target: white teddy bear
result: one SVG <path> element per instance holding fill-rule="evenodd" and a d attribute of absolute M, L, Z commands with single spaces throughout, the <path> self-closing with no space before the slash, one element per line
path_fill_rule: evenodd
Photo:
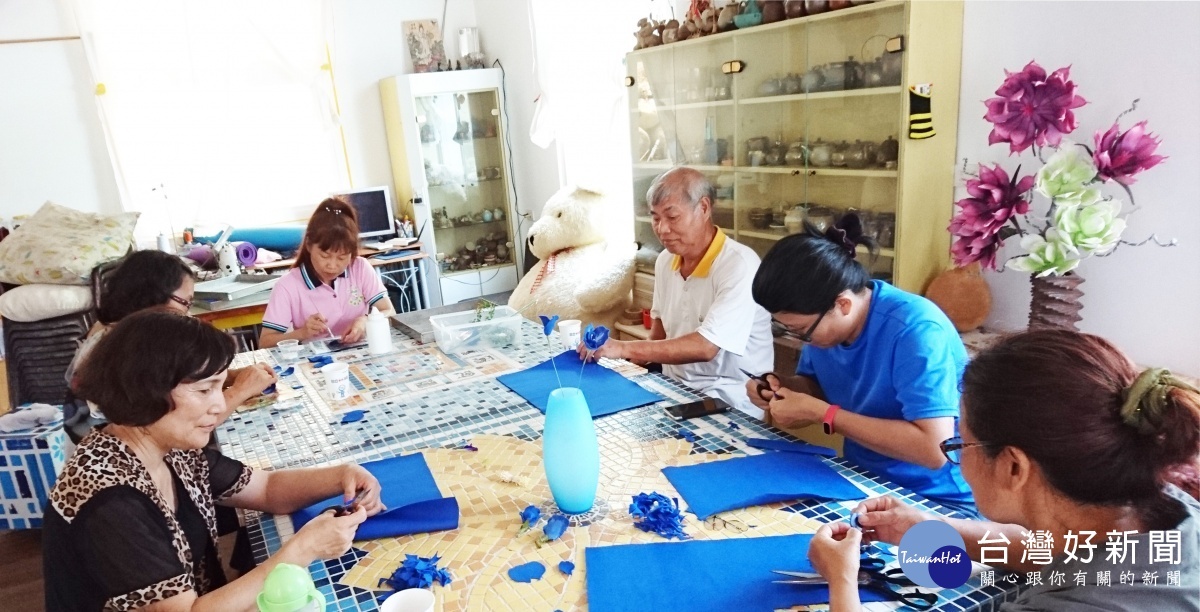
<path fill-rule="evenodd" d="M 589 323 L 611 327 L 630 302 L 633 284 L 635 244 L 608 243 L 606 229 L 616 203 L 597 192 L 568 185 L 552 196 L 543 208 L 541 218 L 531 226 L 528 234 L 530 249 L 540 260 L 520 281 L 509 300 L 509 305 L 536 322 L 538 315 L 559 315 L 561 319 L 580 319 L 585 326 Z"/>

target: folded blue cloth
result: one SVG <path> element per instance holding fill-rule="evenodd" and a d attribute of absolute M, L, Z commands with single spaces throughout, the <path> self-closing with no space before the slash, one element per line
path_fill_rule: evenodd
<path fill-rule="evenodd" d="M 721 512 L 776 502 L 800 499 L 841 500 L 864 499 L 866 495 L 817 456 L 803 453 L 785 452 L 773 452 L 682 467 L 666 467 L 661 470 L 687 504 L 688 510 L 702 519 Z"/>
<path fill-rule="evenodd" d="M 806 556 L 812 534 L 716 540 L 590 547 L 585 550 L 588 606 L 592 612 L 639 612 L 647 610 L 686 610 L 690 612 L 727 612 L 733 610 L 769 610 L 829 602 L 829 591 L 826 585 L 785 585 L 772 582 L 786 577 L 773 574 L 771 570 L 814 571 Z M 859 589 L 862 603 L 886 600 L 881 594 Z"/>
<path fill-rule="evenodd" d="M 454 529 L 458 526 L 459 510 L 456 498 L 442 496 L 422 454 L 418 453 L 361 464 L 380 481 L 382 502 L 389 509 L 369 518 L 358 527 L 355 538 L 364 540 Z M 291 516 L 294 528 L 298 530 L 328 507 L 342 504 L 344 499 L 339 495 L 294 512 Z"/>
<path fill-rule="evenodd" d="M 803 442 L 798 442 L 781 439 L 766 439 L 752 438 L 746 440 L 747 445 L 754 448 L 777 451 L 805 453 L 829 457 L 837 457 L 837 450 L 810 444 Z"/>
<path fill-rule="evenodd" d="M 584 365 L 575 351 L 566 351 L 553 358 L 554 365 L 548 360 L 522 371 L 498 376 L 497 380 L 545 413 L 550 392 L 560 387 L 559 381 L 566 387 L 577 387 L 582 390 L 593 418 L 610 414 L 660 401 L 661 396 L 645 389 L 616 372 L 592 362 Z"/>

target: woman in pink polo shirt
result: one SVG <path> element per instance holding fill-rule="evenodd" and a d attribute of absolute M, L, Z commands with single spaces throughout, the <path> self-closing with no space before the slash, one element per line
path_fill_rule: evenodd
<path fill-rule="evenodd" d="M 274 347 L 283 339 L 308 340 L 326 338 L 338 338 L 347 343 L 360 342 L 365 336 L 367 315 L 374 306 L 386 315 L 394 311 L 381 280 L 365 258 L 358 257 L 358 226 L 354 207 L 342 200 L 330 197 L 320 204 L 310 219 L 293 267 L 273 288 L 263 319 L 260 345 L 265 348 Z"/>

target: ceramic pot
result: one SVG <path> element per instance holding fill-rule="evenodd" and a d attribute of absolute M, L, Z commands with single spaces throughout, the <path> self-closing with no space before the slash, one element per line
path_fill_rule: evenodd
<path fill-rule="evenodd" d="M 862 169 L 868 166 L 866 150 L 864 143 L 857 141 L 847 149 L 846 156 L 846 166 L 852 169 Z"/>
<path fill-rule="evenodd" d="M 787 77 L 783 79 L 783 89 L 786 94 L 796 94 L 801 92 L 802 88 L 802 77 L 795 74 L 789 73 Z"/>
<path fill-rule="evenodd" d="M 770 148 L 765 161 L 767 165 L 774 166 L 781 166 L 785 164 L 788 147 L 783 144 L 781 138 L 776 139 Z"/>
<path fill-rule="evenodd" d="M 717 18 L 716 25 L 718 31 L 723 32 L 733 30 L 737 28 L 734 19 L 738 13 L 738 6 L 731 2 L 722 8 Z"/>
<path fill-rule="evenodd" d="M 809 147 L 809 161 L 811 165 L 818 167 L 827 167 L 831 166 L 832 146 L 819 139 Z"/>
<path fill-rule="evenodd" d="M 850 146 L 846 141 L 842 141 L 832 146 L 831 155 L 831 165 L 834 167 L 847 167 L 847 156 Z"/>
<path fill-rule="evenodd" d="M 829 0 L 828 5 L 830 10 L 838 10 L 852 6 L 850 0 Z"/>
<path fill-rule="evenodd" d="M 805 11 L 807 15 L 813 15 L 825 12 L 829 10 L 829 4 L 828 0 L 805 0 L 804 5 Z"/>
<path fill-rule="evenodd" d="M 955 268 L 942 273 L 933 280 L 926 291 L 925 296 L 939 306 L 960 333 L 972 331 L 982 325 L 990 312 L 992 301 L 988 285 L 981 275 L 980 265 L 977 261 L 963 268 Z"/>
<path fill-rule="evenodd" d="M 785 157 L 785 163 L 789 166 L 803 166 L 808 160 L 809 151 L 801 141 L 796 141 L 789 147 Z"/>
<path fill-rule="evenodd" d="M 761 0 L 762 23 L 765 24 L 777 22 L 782 20 L 786 17 L 786 12 L 783 0 Z"/>
<path fill-rule="evenodd" d="M 757 229 L 765 229 L 770 226 L 771 218 L 769 209 L 755 208 L 750 210 L 748 217 L 752 226 Z"/>
<path fill-rule="evenodd" d="M 823 232 L 834 224 L 835 220 L 835 214 L 831 209 L 821 206 L 810 206 L 807 211 L 807 221 L 815 227 L 818 231 Z"/>
<path fill-rule="evenodd" d="M 885 86 L 895 86 L 900 84 L 901 80 L 903 60 L 902 53 L 884 53 L 879 59 L 882 75 L 882 81 Z"/>
<path fill-rule="evenodd" d="M 883 67 L 881 58 L 878 58 L 874 61 L 863 65 L 863 87 L 867 88 L 880 87 L 885 85 Z"/>
<path fill-rule="evenodd" d="M 824 80 L 824 76 L 820 66 L 815 66 L 806 72 L 801 78 L 801 90 L 806 93 L 811 92 L 821 91 Z"/>
<path fill-rule="evenodd" d="M 784 3 L 785 14 L 788 19 L 802 17 L 806 15 L 804 0 L 786 0 Z"/>
<path fill-rule="evenodd" d="M 778 95 L 783 92 L 783 85 L 779 79 L 772 78 L 762 82 L 758 88 L 758 96 L 771 96 Z"/>
<path fill-rule="evenodd" d="M 896 162 L 898 158 L 899 143 L 894 137 L 890 136 L 879 145 L 878 161 L 881 165 L 890 162 Z"/>
<path fill-rule="evenodd" d="M 786 215 L 784 224 L 789 234 L 794 234 L 799 232 L 803 229 L 806 218 L 806 212 L 801 206 L 796 206 L 789 211 Z"/>

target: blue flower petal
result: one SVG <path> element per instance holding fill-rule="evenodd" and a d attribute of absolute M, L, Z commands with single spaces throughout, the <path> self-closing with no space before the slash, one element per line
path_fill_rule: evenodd
<path fill-rule="evenodd" d="M 597 350 L 606 343 L 609 338 L 610 332 L 608 328 L 604 326 L 595 327 L 590 323 L 585 330 L 583 340 L 585 345 L 588 350 L 593 351 Z"/>
<path fill-rule="evenodd" d="M 409 588 L 426 588 L 437 582 L 443 586 L 447 585 L 452 581 L 452 577 L 447 569 L 436 567 L 440 557 L 436 554 L 430 558 L 423 558 L 416 555 L 407 554 L 404 561 L 389 578 L 383 578 L 377 583 L 381 586 L 385 584 L 395 590 L 401 590 Z"/>
<path fill-rule="evenodd" d="M 680 427 L 677 433 L 683 439 L 694 444 L 698 438 L 696 434 L 687 429 L 683 427 Z"/>
<path fill-rule="evenodd" d="M 561 514 L 557 514 L 549 518 L 543 529 L 545 541 L 551 541 L 556 540 L 563 535 L 570 524 L 566 516 Z"/>
<path fill-rule="evenodd" d="M 658 534 L 668 539 L 674 538 L 684 540 L 690 537 L 684 532 L 682 524 L 683 518 L 677 501 L 656 492 L 648 494 L 642 493 L 634 496 L 628 511 L 635 520 L 634 526 L 643 531 Z"/>
<path fill-rule="evenodd" d="M 282 371 L 278 371 L 280 377 L 287 377 L 293 375 L 295 371 L 295 366 L 290 366 Z"/>
<path fill-rule="evenodd" d="M 269 386 L 265 388 L 262 392 L 263 395 L 271 395 L 276 393 L 276 384 L 273 383 Z"/>
<path fill-rule="evenodd" d="M 532 527 L 539 519 L 541 515 L 540 509 L 536 506 L 530 505 L 520 512 L 520 517 L 522 521 L 520 532 L 522 533 Z"/>
<path fill-rule="evenodd" d="M 570 561 L 561 561 L 558 565 L 559 571 L 568 576 L 572 574 L 575 568 L 575 564 Z"/>
<path fill-rule="evenodd" d="M 544 335 L 549 336 L 553 331 L 559 319 L 559 315 L 554 315 L 550 316 L 544 315 L 538 315 L 543 325 Z"/>
<path fill-rule="evenodd" d="M 342 425 L 355 422 L 362 420 L 365 416 L 365 412 L 361 410 L 354 410 L 345 412 L 341 420 Z"/>
<path fill-rule="evenodd" d="M 512 568 L 507 572 L 510 579 L 516 582 L 527 583 L 540 579 L 545 573 L 545 567 L 541 562 L 533 561 Z"/>

